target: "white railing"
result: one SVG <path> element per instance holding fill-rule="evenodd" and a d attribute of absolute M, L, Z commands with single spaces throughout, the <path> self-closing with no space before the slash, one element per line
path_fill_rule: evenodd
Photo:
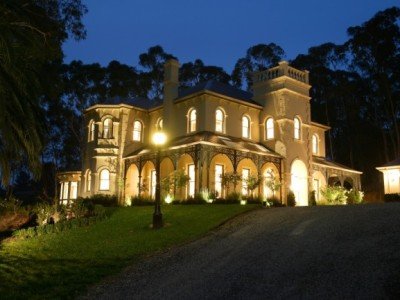
<path fill-rule="evenodd" d="M 279 66 L 275 67 L 262 71 L 253 73 L 253 83 L 256 83 L 273 79 L 283 76 L 287 76 L 298 81 L 308 84 L 309 82 L 309 72 L 307 71 L 302 71 L 289 66 L 287 62 L 283 61 L 279 63 Z"/>

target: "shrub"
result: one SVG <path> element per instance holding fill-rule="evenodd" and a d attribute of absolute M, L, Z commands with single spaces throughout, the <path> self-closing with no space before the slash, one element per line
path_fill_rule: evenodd
<path fill-rule="evenodd" d="M 21 201 L 20 201 L 16 198 L 12 196 L 11 196 L 7 199 L 0 199 L 0 213 L 1 213 L 9 212 L 16 213 L 20 210 L 21 205 Z"/>
<path fill-rule="evenodd" d="M 106 216 L 106 212 L 105 208 L 101 205 L 95 205 L 94 208 L 94 216 L 98 216 L 98 217 L 102 218 Z"/>
<path fill-rule="evenodd" d="M 384 197 L 384 201 L 387 202 L 400 202 L 400 194 L 396 193 L 398 194 L 385 194 Z"/>
<path fill-rule="evenodd" d="M 294 195 L 293 191 L 290 190 L 288 193 L 287 198 L 287 205 L 291 207 L 294 207 L 296 205 L 295 194 Z"/>
<path fill-rule="evenodd" d="M 247 200 L 247 204 L 262 204 L 264 200 L 262 196 L 250 196 L 245 200 Z"/>
<path fill-rule="evenodd" d="M 272 198 L 267 199 L 268 206 L 273 207 L 280 207 L 284 206 L 279 199 L 275 197 L 270 197 Z"/>
<path fill-rule="evenodd" d="M 94 211 L 94 204 L 86 198 L 77 198 L 71 205 L 70 210 L 74 217 L 76 218 L 80 218 L 87 217 L 93 215 Z"/>
<path fill-rule="evenodd" d="M 189 197 L 184 201 L 181 202 L 181 204 L 205 204 L 207 203 L 205 199 L 204 199 L 202 194 L 201 193 L 197 193 L 193 196 L 195 197 Z"/>
<path fill-rule="evenodd" d="M 327 202 L 327 204 L 333 205 L 346 204 L 347 198 L 347 194 L 346 196 L 347 190 L 340 186 L 326 186 L 325 188 L 321 189 L 321 193 Z"/>
<path fill-rule="evenodd" d="M 98 205 L 102 205 L 106 207 L 118 206 L 118 197 L 115 195 L 97 194 L 94 195 L 90 197 L 84 199 L 89 200 L 95 205 L 98 204 Z"/>
<path fill-rule="evenodd" d="M 358 204 L 362 203 L 364 195 L 365 194 L 361 191 L 351 189 L 349 190 L 348 190 L 346 194 L 347 196 L 347 204 Z"/>
<path fill-rule="evenodd" d="M 314 190 L 312 191 L 311 192 L 309 196 L 309 203 L 311 206 L 315 206 L 317 205 L 316 200 L 316 191 Z"/>
<path fill-rule="evenodd" d="M 236 192 L 232 192 L 227 195 L 225 199 L 223 198 L 218 198 L 212 203 L 219 204 L 239 204 L 242 199 L 242 198 L 241 194 Z"/>
<path fill-rule="evenodd" d="M 37 218 L 37 223 L 39 226 L 44 225 L 49 223 L 53 215 L 56 211 L 56 207 L 45 202 L 42 202 L 37 205 L 34 210 L 36 214 Z"/>
<path fill-rule="evenodd" d="M 152 198 L 148 197 L 141 196 L 137 195 L 139 196 L 132 196 L 131 199 L 131 205 L 134 206 L 147 206 L 154 205 L 154 200 Z"/>

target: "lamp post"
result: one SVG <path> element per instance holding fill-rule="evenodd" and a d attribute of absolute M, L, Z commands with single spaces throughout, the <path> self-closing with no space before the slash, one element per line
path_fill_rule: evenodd
<path fill-rule="evenodd" d="M 157 132 L 153 134 L 152 141 L 156 148 L 156 166 L 155 164 L 156 172 L 156 177 L 155 200 L 155 204 L 153 216 L 153 229 L 158 229 L 162 227 L 163 225 L 162 215 L 161 210 L 161 206 L 160 179 L 160 153 L 161 147 L 165 144 L 166 140 L 166 135 L 162 132 L 161 131 L 157 131 Z"/>

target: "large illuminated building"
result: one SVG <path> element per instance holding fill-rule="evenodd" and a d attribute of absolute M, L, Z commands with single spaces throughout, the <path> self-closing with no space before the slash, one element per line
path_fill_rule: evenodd
<path fill-rule="evenodd" d="M 129 203 L 131 196 L 155 197 L 155 151 L 151 141 L 152 134 L 161 130 L 166 133 L 168 142 L 161 150 L 161 179 L 180 169 L 190 177 L 186 187 L 174 191 L 176 199 L 186 199 L 201 191 L 216 193 L 221 198 L 234 191 L 245 195 L 249 193 L 247 177 L 261 177 L 261 182 L 252 193 L 265 198 L 276 197 L 285 204 L 289 189 L 295 193 L 297 205 L 304 206 L 309 204 L 309 193 L 316 190 L 316 201 L 322 201 L 320 189 L 328 184 L 360 189 L 360 172 L 325 159 L 325 133 L 330 127 L 311 121 L 309 89 L 309 73 L 292 68 L 283 60 L 278 66 L 252 74 L 252 93 L 214 81 L 207 81 L 185 90 L 179 90 L 179 62 L 171 59 L 165 65 L 163 101 L 115 98 L 90 107 L 85 111 L 84 120 L 85 143 L 82 150 L 83 154 L 82 171 L 60 173 L 60 199 L 65 203 L 79 196 L 85 197 L 100 193 L 117 195 L 121 204 Z M 226 185 L 223 181 L 223 174 L 233 174 L 242 179 Z M 271 190 L 270 180 L 281 184 L 278 190 Z"/>

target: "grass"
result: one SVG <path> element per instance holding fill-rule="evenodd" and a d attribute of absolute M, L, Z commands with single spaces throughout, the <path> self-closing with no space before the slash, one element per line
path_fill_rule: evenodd
<path fill-rule="evenodd" d="M 117 208 L 113 210 L 110 218 L 90 226 L 73 229 L 60 233 L 55 233 L 35 238 L 23 240 L 12 240 L 4 242 L 0 245 L 0 299 L 13 298 L 41 299 L 56 298 L 73 298 L 84 292 L 87 286 L 97 282 L 106 276 L 114 274 L 123 268 L 138 261 L 147 255 L 199 237 L 229 218 L 244 211 L 252 209 L 255 205 L 242 206 L 238 205 L 189 205 L 187 206 L 163 206 L 164 221 L 169 225 L 162 229 L 155 231 L 149 228 L 152 218 L 152 207 Z"/>

